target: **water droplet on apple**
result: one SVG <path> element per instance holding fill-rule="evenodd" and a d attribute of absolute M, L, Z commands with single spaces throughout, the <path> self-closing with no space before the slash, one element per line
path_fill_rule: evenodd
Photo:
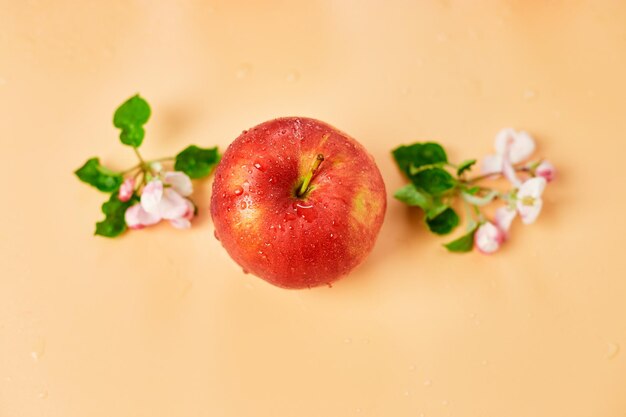
<path fill-rule="evenodd" d="M 295 213 L 291 212 L 287 212 L 284 218 L 285 222 L 294 220 L 298 217 L 297 216 Z"/>
<path fill-rule="evenodd" d="M 242 268 L 242 272 L 245 274 L 249 274 L 249 271 L 244 268 Z"/>
<path fill-rule="evenodd" d="M 317 210 L 315 209 L 313 204 L 309 204 L 302 202 L 297 202 L 296 205 L 296 211 L 298 216 L 304 218 L 306 221 L 311 222 L 317 218 L 318 216 Z"/>
<path fill-rule="evenodd" d="M 243 210 L 245 210 L 248 206 L 246 202 L 244 201 L 243 200 L 240 204 L 240 208 Z"/>
<path fill-rule="evenodd" d="M 248 170 L 248 172 L 247 170 L 248 174 L 252 174 L 252 170 Z"/>
<path fill-rule="evenodd" d="M 241 186 L 237 186 L 234 190 L 234 194 L 237 195 L 241 195 L 243 192 L 243 188 Z"/>
<path fill-rule="evenodd" d="M 263 172 L 265 172 L 265 167 L 259 163 L 258 162 L 254 164 L 254 167 L 260 171 Z"/>

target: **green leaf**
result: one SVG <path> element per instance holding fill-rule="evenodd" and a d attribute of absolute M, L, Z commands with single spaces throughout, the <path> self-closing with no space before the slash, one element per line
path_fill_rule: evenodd
<path fill-rule="evenodd" d="M 191 145 L 177 155 L 174 168 L 187 174 L 190 178 L 195 179 L 209 175 L 220 160 L 220 156 L 217 147 L 205 149 L 194 145 Z"/>
<path fill-rule="evenodd" d="M 428 210 L 432 204 L 432 200 L 431 196 L 416 188 L 414 184 L 407 184 L 407 185 L 399 189 L 394 193 L 394 197 L 410 206 L 416 206 L 420 207 L 425 210 Z"/>
<path fill-rule="evenodd" d="M 74 172 L 77 177 L 82 181 L 93 186 L 99 190 L 105 192 L 112 192 L 117 190 L 123 181 L 123 176 L 101 165 L 98 158 L 91 158 L 81 167 Z"/>
<path fill-rule="evenodd" d="M 452 176 L 452 175 L 442 168 L 431 168 L 419 172 L 411 177 L 412 182 L 418 187 L 430 194 L 439 195 L 455 187 L 456 181 Z"/>
<path fill-rule="evenodd" d="M 444 235 L 450 233 L 459 223 L 459 218 L 455 211 L 452 208 L 448 207 L 435 217 L 431 218 L 426 218 L 427 225 L 431 232 L 440 235 Z"/>
<path fill-rule="evenodd" d="M 475 159 L 470 159 L 472 160 L 467 160 L 462 162 L 459 166 L 457 170 L 457 176 L 461 176 L 465 171 L 467 171 L 471 170 L 471 167 L 478 161 Z"/>
<path fill-rule="evenodd" d="M 448 208 L 449 206 L 441 202 L 440 199 L 434 199 L 432 204 L 431 205 L 426 211 L 426 215 L 427 219 L 432 219 L 436 217 Z"/>
<path fill-rule="evenodd" d="M 407 146 L 403 145 L 393 150 L 392 154 L 399 168 L 409 176 L 411 166 L 417 168 L 425 165 L 438 164 L 443 164 L 447 162 L 447 156 L 445 150 L 439 144 L 430 142 L 424 143 L 415 143 Z"/>
<path fill-rule="evenodd" d="M 132 146 L 136 148 L 142 144 L 145 134 L 143 126 L 149 119 L 151 112 L 150 108 L 147 102 L 137 94 L 122 104 L 116 111 L 114 115 L 113 122 L 114 126 L 121 129 L 120 138 L 121 142 L 126 145 Z"/>
<path fill-rule="evenodd" d="M 137 201 L 137 197 L 133 196 L 129 201 L 125 202 L 120 201 L 117 193 L 112 193 L 110 199 L 102 205 L 102 211 L 105 215 L 105 219 L 97 223 L 96 226 L 95 235 L 98 235 L 111 238 L 118 236 L 126 230 L 127 226 L 125 220 L 125 213 L 127 209 Z"/>
<path fill-rule="evenodd" d="M 474 243 L 474 236 L 478 227 L 476 223 L 466 234 L 444 245 L 449 251 L 454 252 L 460 253 L 469 252 L 473 249 Z"/>

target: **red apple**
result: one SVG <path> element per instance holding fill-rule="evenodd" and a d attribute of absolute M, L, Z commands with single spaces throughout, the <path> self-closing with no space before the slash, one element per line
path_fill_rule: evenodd
<path fill-rule="evenodd" d="M 216 170 L 212 192 L 211 211 L 217 237 L 230 255 L 243 269 L 277 286 L 291 289 L 308 288 L 334 282 L 360 264 L 372 249 L 383 221 L 386 208 L 386 193 L 382 177 L 373 159 L 356 140 L 327 124 L 313 119 L 290 117 L 268 121 L 242 133 L 227 149 Z"/>

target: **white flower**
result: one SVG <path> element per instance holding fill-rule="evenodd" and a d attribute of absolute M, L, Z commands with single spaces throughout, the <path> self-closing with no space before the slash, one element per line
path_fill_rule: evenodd
<path fill-rule="evenodd" d="M 524 224 L 530 224 L 534 222 L 538 216 L 542 208 L 543 203 L 541 197 L 546 185 L 546 179 L 542 177 L 535 177 L 528 180 L 522 184 L 517 193 L 516 207 Z"/>
<path fill-rule="evenodd" d="M 165 172 L 162 180 L 157 178 L 150 181 L 144 188 L 141 197 L 141 202 L 130 207 L 125 214 L 126 223 L 130 228 L 137 229 L 158 223 L 162 219 L 169 220 L 172 225 L 177 228 L 190 228 L 190 220 L 194 217 L 195 207 L 189 199 L 185 198 L 192 193 L 192 186 L 190 178 L 182 172 Z"/>
<path fill-rule="evenodd" d="M 542 208 L 543 202 L 541 196 L 545 188 L 546 182 L 545 178 L 541 177 L 535 177 L 527 180 L 521 185 L 517 193 L 514 207 L 506 206 L 498 208 L 495 214 L 495 225 L 507 236 L 512 222 L 515 217 L 519 213 L 521 219 L 524 224 L 531 224 L 536 220 Z"/>
<path fill-rule="evenodd" d="M 504 241 L 505 239 L 505 233 L 497 226 L 490 222 L 484 222 L 477 230 L 474 236 L 475 247 L 484 254 L 490 254 L 496 252 Z"/>
<path fill-rule="evenodd" d="M 483 160 L 481 169 L 484 174 L 493 174 L 502 173 L 505 168 L 505 161 L 508 157 L 509 164 L 515 164 L 526 160 L 535 151 L 535 143 L 531 136 L 526 131 L 516 131 L 511 128 L 505 128 L 496 135 L 495 144 L 496 155 L 487 155 Z"/>
<path fill-rule="evenodd" d="M 511 225 L 511 224 L 517 213 L 515 209 L 512 209 L 506 206 L 497 209 L 495 215 L 495 224 L 507 235 Z"/>

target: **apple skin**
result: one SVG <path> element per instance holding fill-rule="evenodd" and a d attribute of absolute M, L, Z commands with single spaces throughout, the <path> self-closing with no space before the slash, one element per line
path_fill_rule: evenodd
<path fill-rule="evenodd" d="M 292 289 L 309 288 L 321 285 L 329 285 L 348 273 L 365 259 L 374 246 L 386 212 L 386 191 L 382 177 L 373 159 L 356 140 L 326 123 L 308 118 L 288 117 L 268 121 L 242 133 L 227 149 L 216 170 L 212 191 L 211 212 L 215 228 L 215 234 L 229 254 L 243 269 L 277 286 Z M 319 153 L 325 158 L 315 172 L 306 193 L 300 197 L 296 194 Z"/>

